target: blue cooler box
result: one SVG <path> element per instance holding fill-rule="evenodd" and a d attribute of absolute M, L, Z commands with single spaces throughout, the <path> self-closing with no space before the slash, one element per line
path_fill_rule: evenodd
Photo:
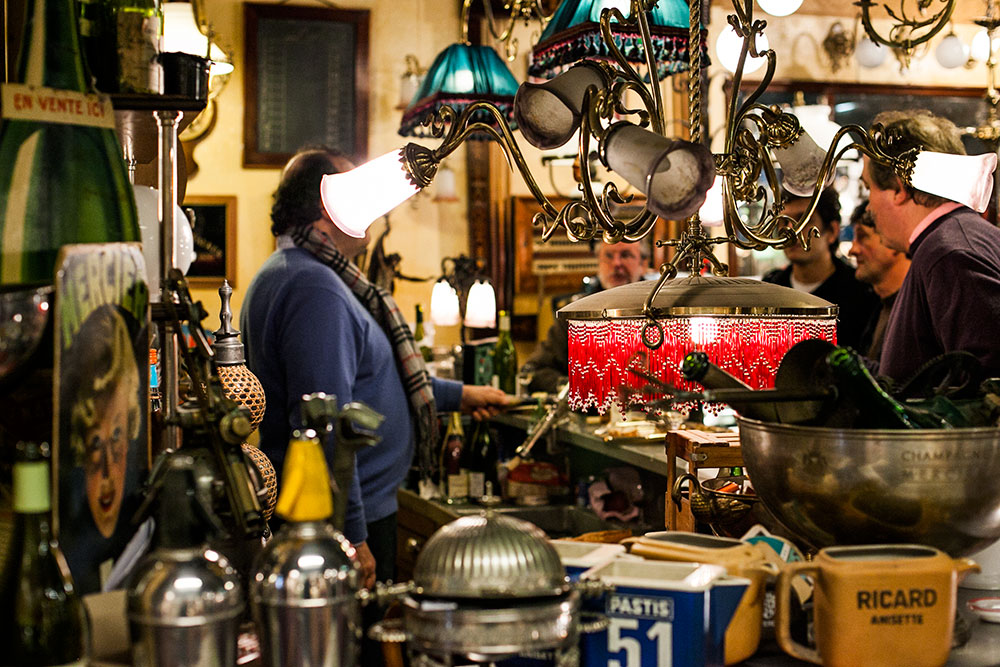
<path fill-rule="evenodd" d="M 624 545 L 564 540 L 550 540 L 550 544 L 554 547 L 571 581 L 577 581 L 586 570 L 599 566 L 620 557 L 635 558 L 637 557 L 627 555 Z"/>
<path fill-rule="evenodd" d="M 613 560 L 589 570 L 582 575 L 582 579 L 596 579 L 612 587 L 592 610 L 603 611 L 609 619 L 608 630 L 581 636 L 581 664 L 590 667 L 699 667 L 724 665 L 724 635 L 739 602 L 750 581 L 744 578 L 728 576 L 722 566 L 640 560 Z"/>

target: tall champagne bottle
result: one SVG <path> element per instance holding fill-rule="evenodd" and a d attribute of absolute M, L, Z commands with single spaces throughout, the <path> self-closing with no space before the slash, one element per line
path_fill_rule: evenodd
<path fill-rule="evenodd" d="M 484 496 L 499 493 L 498 466 L 498 450 L 496 438 L 492 432 L 488 421 L 482 420 L 476 427 L 473 438 L 468 447 L 468 475 L 469 495 L 470 499 L 477 501 Z"/>
<path fill-rule="evenodd" d="M 511 336 L 511 320 L 508 311 L 501 310 L 498 314 L 498 336 L 494 350 L 493 367 L 496 380 L 496 386 L 508 394 L 512 395 L 516 393 L 517 357 L 516 349 Z"/>
<path fill-rule="evenodd" d="M 13 472 L 13 492 L 14 528 L 0 580 L 0 609 L 5 620 L 0 625 L 1 664 L 20 666 L 74 666 L 86 664 L 90 653 L 90 634 L 88 620 L 82 601 L 74 588 L 70 572 L 51 527 L 50 469 L 46 445 L 25 442 L 18 445 Z"/>
<path fill-rule="evenodd" d="M 114 113 L 108 98 L 91 94 L 84 73 L 72 0 L 29 0 L 15 83 L 3 84 L 0 132 L 0 258 L 0 288 L 52 284 L 56 255 L 61 245 L 71 243 L 140 241 L 135 203 L 114 129 Z"/>

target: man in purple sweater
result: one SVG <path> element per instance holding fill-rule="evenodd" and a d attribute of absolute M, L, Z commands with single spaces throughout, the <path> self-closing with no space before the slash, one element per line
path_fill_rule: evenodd
<path fill-rule="evenodd" d="M 927 361 L 940 354 L 953 351 L 966 351 L 976 355 L 982 364 L 984 377 L 1000 376 L 1000 231 L 970 208 L 905 185 L 890 168 L 865 158 L 862 179 L 870 190 L 869 211 L 885 246 L 908 254 L 913 260 L 898 295 L 887 327 L 878 372 L 902 383 L 907 380 Z M 899 151 L 915 146 L 934 152 L 965 154 L 959 131 L 951 122 L 924 110 L 881 113 L 873 121 L 885 125 L 885 132 L 900 132 Z"/>

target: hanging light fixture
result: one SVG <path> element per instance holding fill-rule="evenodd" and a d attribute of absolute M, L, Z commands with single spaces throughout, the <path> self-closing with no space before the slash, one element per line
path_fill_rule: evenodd
<path fill-rule="evenodd" d="M 490 103 L 500 110 L 503 120 L 513 125 L 513 100 L 518 88 L 518 83 L 507 66 L 494 49 L 488 46 L 454 43 L 437 56 L 427 72 L 413 100 L 404 111 L 399 132 L 403 136 L 432 136 L 433 130 L 425 125 L 423 121 L 433 117 L 442 107 L 447 106 L 459 112 L 465 110 L 474 101 L 484 101 Z M 479 121 L 496 122 L 486 114 L 480 114 Z"/>
<path fill-rule="evenodd" d="M 494 328 L 496 324 L 496 297 L 494 289 L 488 280 L 481 278 L 475 281 L 469 289 L 467 298 L 464 325 L 471 328 Z"/>
<path fill-rule="evenodd" d="M 532 52 L 528 68 L 528 76 L 550 78 L 566 67 L 586 58 L 609 60 L 613 58 L 612 48 L 619 50 L 629 65 L 645 66 L 644 39 L 636 24 L 613 21 L 610 25 L 611 43 L 603 37 L 601 25 L 602 11 L 613 8 L 622 17 L 629 16 L 630 0 L 563 0 L 545 28 Z M 660 0 L 655 7 L 649 8 L 648 26 L 659 79 L 686 70 L 688 66 L 689 8 L 685 0 Z M 706 57 L 702 66 L 709 65 Z"/>
<path fill-rule="evenodd" d="M 642 370 L 681 389 L 700 389 L 683 379 L 679 369 L 684 356 L 693 350 L 705 351 L 713 362 L 756 389 L 773 387 L 776 370 L 786 351 L 798 341 L 814 337 L 835 342 L 837 307 L 809 293 L 751 279 L 710 276 L 692 276 L 667 281 L 651 294 L 647 283 L 639 282 L 607 290 L 579 299 L 559 310 L 558 317 L 568 321 L 569 345 L 570 407 L 580 410 L 593 407 L 602 413 L 618 400 L 623 410 L 634 400 L 652 401 L 662 397 L 640 392 L 646 383 L 627 369 L 640 351 L 646 356 Z M 621 387 L 632 387 L 634 391 L 618 394 Z"/>
<path fill-rule="evenodd" d="M 689 215 L 678 238 L 658 242 L 674 249 L 655 284 L 636 283 L 600 293 L 595 300 L 581 299 L 560 313 L 571 331 L 570 391 L 576 406 L 593 405 L 603 410 L 626 382 L 626 361 L 635 350 L 644 350 L 664 380 L 679 380 L 674 373 L 684 353 L 696 346 L 710 350 L 711 359 L 755 387 L 769 387 L 784 351 L 803 338 L 835 339 L 836 307 L 811 295 L 749 279 L 727 278 L 728 268 L 715 254 L 714 247 L 724 242 L 743 250 L 786 247 L 798 243 L 808 248 L 813 238 L 810 221 L 825 185 L 845 152 L 853 149 L 890 168 L 907 184 L 924 169 L 916 167 L 929 153 L 899 148 L 879 130 L 846 124 L 835 133 L 826 152 L 810 139 L 795 115 L 757 102 L 774 75 L 775 52 L 762 46 L 763 21 L 754 20 L 751 1 L 734 0 L 730 23 L 741 40 L 732 87 L 739 91 L 748 56 L 762 58 L 767 69 L 750 95 L 728 107 L 723 153 L 710 156 L 702 145 L 701 71 L 704 33 L 696 23 L 689 31 L 688 69 L 689 136 L 683 139 L 667 136 L 662 92 L 634 68 L 614 40 L 612 22 L 649 36 L 649 17 L 658 5 L 657 0 L 631 0 L 628 18 L 617 8 L 605 8 L 600 17 L 601 37 L 613 61 L 571 68 L 547 84 L 524 84 L 514 104 L 526 140 L 544 148 L 577 135 L 577 158 L 582 163 L 592 155 L 614 176 L 623 178 L 646 194 L 645 203 L 632 207 L 611 179 L 595 192 L 588 169 L 581 169 L 580 198 L 556 208 L 535 182 L 501 109 L 478 99 L 458 112 L 446 106 L 438 110 L 429 126 L 441 143 L 434 149 L 409 144 L 398 153 L 393 178 L 419 188 L 429 183 L 441 161 L 475 132 L 497 140 L 510 164 L 518 170 L 541 209 L 534 219 L 545 241 L 561 229 L 571 240 L 638 241 L 650 233 L 658 214 L 672 220 Z M 697 214 L 716 175 L 721 178 L 723 236 L 708 237 Z M 982 157 L 969 158 L 976 186 L 934 193 L 960 201 L 974 201 L 993 179 Z M 806 209 L 795 219 L 783 213 L 786 190 L 808 193 Z M 652 48 L 644 51 L 647 73 L 658 68 Z M 691 15 L 700 16 L 701 0 L 690 0 Z M 755 214 L 744 217 L 741 209 L 757 203 Z M 691 277 L 678 278 L 678 266 L 687 270 Z M 637 102 L 623 100 L 626 92 L 636 94 Z"/>
<path fill-rule="evenodd" d="M 430 319 L 435 326 L 456 326 L 461 321 L 460 314 L 460 305 L 457 290 L 443 277 L 435 283 L 432 290 Z"/>

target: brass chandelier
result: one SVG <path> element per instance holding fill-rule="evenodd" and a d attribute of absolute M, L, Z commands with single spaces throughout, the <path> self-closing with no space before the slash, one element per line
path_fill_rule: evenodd
<path fill-rule="evenodd" d="M 603 45 L 610 59 L 581 61 L 544 83 L 521 83 L 512 112 L 524 139 L 541 149 L 553 148 L 578 135 L 578 158 L 585 161 L 593 152 L 607 169 L 647 195 L 642 207 L 622 207 L 631 201 L 611 179 L 596 191 L 588 169 L 581 170 L 580 198 L 557 208 L 539 187 L 502 112 L 487 101 L 472 101 L 460 113 L 445 105 L 423 120 L 428 135 L 441 140 L 435 149 L 411 143 L 349 173 L 325 176 L 322 186 L 323 202 L 335 223 L 361 236 L 371 221 L 430 183 L 441 161 L 472 135 L 482 133 L 499 142 L 510 166 L 518 171 L 541 209 L 533 221 L 546 241 L 559 230 L 572 240 L 636 241 L 650 234 L 657 217 L 686 221 L 678 238 L 656 241 L 675 250 L 652 288 L 619 288 L 576 302 L 572 311 L 560 314 L 570 320 L 571 405 L 595 405 L 602 410 L 623 381 L 631 349 L 666 350 L 648 370 L 672 381 L 683 349 L 725 339 L 730 347 L 718 348 L 717 364 L 744 362 L 746 341 L 755 340 L 765 356 L 738 371 L 757 388 L 768 386 L 784 349 L 803 337 L 835 338 L 836 307 L 818 299 L 794 299 L 773 291 L 786 289 L 745 279 L 727 278 L 729 267 L 715 256 L 714 247 L 727 242 L 741 249 L 783 248 L 799 242 L 805 249 L 820 233 L 808 223 L 843 154 L 853 150 L 890 167 L 905 183 L 953 199 L 937 179 L 924 176 L 937 154 L 903 149 L 881 127 L 841 126 L 829 148 L 821 148 L 804 132 L 796 115 L 757 102 L 774 77 L 776 52 L 755 47 L 767 23 L 753 17 L 753 0 L 735 0 L 728 22 L 743 41 L 732 89 L 739 90 L 747 57 L 767 59 L 763 78 L 743 101 L 733 94 L 727 107 L 723 153 L 712 155 L 702 143 L 702 55 L 701 0 L 689 2 L 687 103 L 689 123 L 687 140 L 667 136 L 663 99 L 654 76 L 648 81 L 615 44 L 615 28 L 637 31 L 644 44 L 651 44 L 649 17 L 658 0 L 631 0 L 627 17 L 616 7 L 604 7 L 599 21 Z M 886 38 L 875 33 L 868 13 L 875 3 L 859 0 L 864 26 L 876 41 L 906 50 L 930 38 L 950 17 L 955 0 L 949 0 L 933 19 L 914 19 L 902 0 L 898 11 L 886 8 L 899 25 Z M 722 182 L 724 236 L 707 236 L 697 212 L 717 174 Z M 578 350 L 581 365 L 603 356 L 606 365 L 592 370 L 590 387 L 574 386 L 574 329 L 582 342 Z M 724 283 L 741 303 L 704 305 L 706 293 Z M 787 193 L 809 200 L 798 220 L 783 213 Z M 654 49 L 645 49 L 645 72 L 658 72 Z M 982 186 L 963 202 L 976 207 L 983 202 Z M 691 278 L 677 279 L 678 269 L 687 269 Z M 368 187 L 379 196 L 359 197 Z M 706 263 L 712 276 L 700 276 Z M 915 0 L 924 7 L 934 0 Z"/>

